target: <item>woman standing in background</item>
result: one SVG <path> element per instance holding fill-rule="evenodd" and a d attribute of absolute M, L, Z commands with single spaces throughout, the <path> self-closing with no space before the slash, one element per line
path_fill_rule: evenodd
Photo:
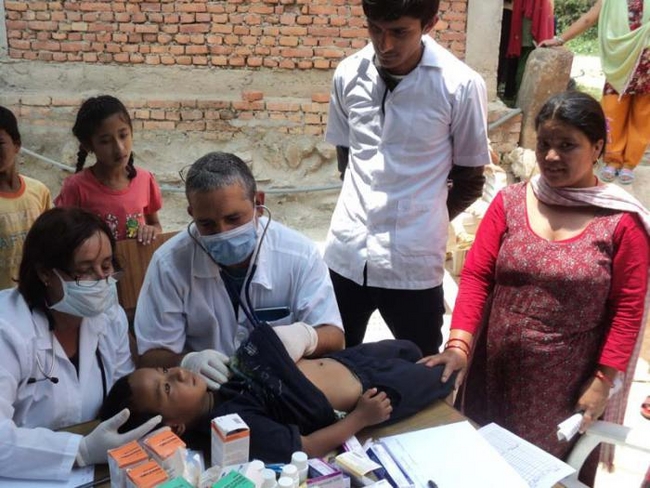
<path fill-rule="evenodd" d="M 540 46 L 560 46 L 581 34 L 598 22 L 598 30 L 601 65 L 606 79 L 601 102 L 606 115 L 609 127 L 608 148 L 604 158 L 605 164 L 600 173 L 601 180 L 611 183 L 618 175 L 618 181 L 622 184 L 631 184 L 635 178 L 634 170 L 641 160 L 650 140 L 650 59 L 650 0 L 598 0 L 591 9 L 572 24 L 560 35 L 542 42 Z"/>

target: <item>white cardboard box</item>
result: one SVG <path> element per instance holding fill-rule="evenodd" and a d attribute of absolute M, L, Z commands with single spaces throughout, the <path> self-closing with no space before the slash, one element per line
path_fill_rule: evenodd
<path fill-rule="evenodd" d="M 238 414 L 230 414 L 214 418 L 211 423 L 211 466 L 224 466 L 245 463 L 249 461 L 250 429 Z"/>

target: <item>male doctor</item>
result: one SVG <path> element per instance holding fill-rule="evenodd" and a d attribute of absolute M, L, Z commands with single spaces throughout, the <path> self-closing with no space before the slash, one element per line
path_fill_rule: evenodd
<path fill-rule="evenodd" d="M 234 154 L 214 152 L 201 157 L 190 167 L 185 178 L 188 213 L 194 218 L 190 225 L 156 251 L 148 268 L 136 309 L 135 329 L 141 366 L 168 367 L 180 365 L 202 375 L 214 390 L 227 380 L 229 358 L 259 320 L 270 323 L 293 358 L 316 356 L 345 347 L 341 320 L 328 271 L 314 243 L 302 235 L 260 215 L 264 207 L 256 205 L 256 183 L 248 166 Z"/>

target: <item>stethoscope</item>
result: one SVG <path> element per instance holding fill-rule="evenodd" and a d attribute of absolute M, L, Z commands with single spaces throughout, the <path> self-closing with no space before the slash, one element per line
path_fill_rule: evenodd
<path fill-rule="evenodd" d="M 272 215 L 270 209 L 264 205 L 256 205 L 256 209 L 260 208 L 266 211 L 268 215 L 267 220 L 260 237 L 252 254 L 253 258 L 250 266 L 250 270 L 247 278 L 244 284 L 244 293 L 245 303 L 241 300 L 240 296 L 231 280 L 222 278 L 229 296 L 233 302 L 239 305 L 247 319 L 255 329 L 260 323 L 260 322 L 251 304 L 250 291 L 250 286 L 256 270 L 261 246 L 266 234 L 271 221 Z M 192 233 L 191 228 L 193 222 L 189 222 L 187 229 L 188 233 L 193 240 L 206 254 L 222 273 L 222 267 L 211 255 L 196 236 Z"/>
<path fill-rule="evenodd" d="M 38 379 L 35 377 L 28 378 L 27 385 L 49 380 L 52 384 L 56 384 L 59 382 L 59 378 L 53 375 L 54 367 L 56 360 L 54 342 L 54 332 L 50 330 L 51 342 L 51 361 L 49 369 L 46 374 L 45 369 L 41 363 L 37 353 L 35 356 L 37 367 L 43 377 Z M 101 374 L 103 396 L 103 400 L 105 400 L 107 395 L 107 389 L 106 374 L 103 362 L 103 360 L 99 351 L 99 347 L 96 347 L 95 354 Z"/>

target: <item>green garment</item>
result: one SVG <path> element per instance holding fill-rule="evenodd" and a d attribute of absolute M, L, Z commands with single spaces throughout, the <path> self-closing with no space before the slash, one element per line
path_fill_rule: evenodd
<path fill-rule="evenodd" d="M 601 66 L 607 80 L 619 94 L 623 94 L 636 69 L 641 55 L 644 49 L 650 47 L 650 0 L 644 0 L 644 6 L 642 24 L 638 29 L 630 30 L 628 18 L 628 2 L 624 0 L 603 0 L 602 6 L 599 18 L 599 35 Z"/>

